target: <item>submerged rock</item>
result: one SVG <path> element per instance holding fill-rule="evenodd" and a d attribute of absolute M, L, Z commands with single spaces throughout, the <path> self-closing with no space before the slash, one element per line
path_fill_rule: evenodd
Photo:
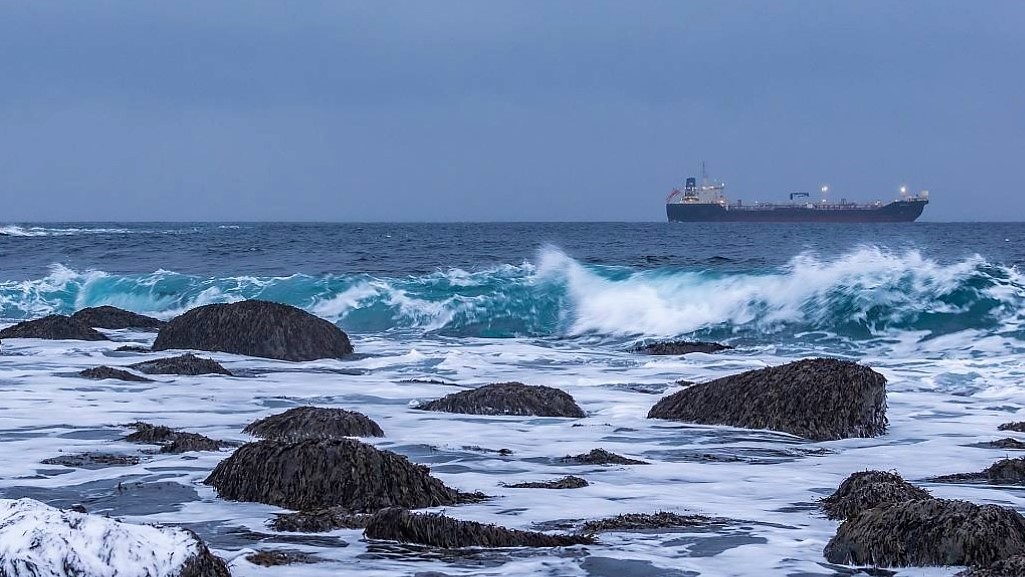
<path fill-rule="evenodd" d="M 115 348 L 115 351 L 120 352 L 148 353 L 153 352 L 149 348 L 141 346 L 133 345 L 126 345 Z"/>
<path fill-rule="evenodd" d="M 662 399 L 650 410 L 648 417 L 682 422 L 780 431 L 817 441 L 833 440 L 854 437 L 871 437 L 884 434 L 887 428 L 885 377 L 868 368 L 852 362 L 832 359 L 811 359 L 743 373 L 692 386 Z"/>
<path fill-rule="evenodd" d="M 31 499 L 0 499 L 0 574 L 12 577 L 25 575 L 99 577 L 104 576 L 129 577 L 231 577 L 225 563 L 213 555 L 195 534 L 182 528 L 127 524 L 107 517 L 57 509 Z"/>
<path fill-rule="evenodd" d="M 128 371 L 107 366 L 99 366 L 84 370 L 78 373 L 79 376 L 90 379 L 99 380 L 111 379 L 132 382 L 153 382 L 152 380 L 132 373 Z"/>
<path fill-rule="evenodd" d="M 339 529 L 364 529 L 372 514 L 355 514 L 343 507 L 330 507 L 321 509 L 291 513 L 279 514 L 271 523 L 272 528 L 278 531 L 289 532 L 324 532 Z"/>
<path fill-rule="evenodd" d="M 371 517 L 364 532 L 365 538 L 411 543 L 443 548 L 480 547 L 489 548 L 516 547 L 559 547 L 594 543 L 593 537 L 580 535 L 551 535 L 543 533 L 517 530 L 474 522 L 457 520 L 438 513 L 413 514 L 406 510 L 397 508 L 387 508 Z"/>
<path fill-rule="evenodd" d="M 605 450 L 600 448 L 597 448 L 585 454 L 564 457 L 561 461 L 575 464 L 608 465 L 612 464 L 621 465 L 636 465 L 649 464 L 645 461 L 631 459 Z"/>
<path fill-rule="evenodd" d="M 235 303 L 207 305 L 195 308 L 172 320 L 160 331 L 152 350 L 188 349 L 225 352 L 243 355 L 293 361 L 305 361 L 326 358 L 338 358 L 352 353 L 353 349 L 347 335 L 332 323 L 292 306 L 264 301 L 250 300 Z"/>
<path fill-rule="evenodd" d="M 195 451 L 216 451 L 228 444 L 223 442 L 214 440 L 199 434 L 179 431 L 160 425 L 154 425 L 140 422 L 127 425 L 137 430 L 123 439 L 134 443 L 162 445 L 160 452 L 177 454 Z"/>
<path fill-rule="evenodd" d="M 25 321 L 4 329 L 0 331 L 0 338 L 32 338 L 58 340 L 105 341 L 110 339 L 101 333 L 81 322 L 70 317 L 59 315 L 50 315 L 39 319 Z"/>
<path fill-rule="evenodd" d="M 569 394 L 551 387 L 510 382 L 486 385 L 474 389 L 451 394 L 418 407 L 425 410 L 478 415 L 509 415 L 582 418 L 586 415 Z"/>
<path fill-rule="evenodd" d="M 203 375 L 208 374 L 217 374 L 232 376 L 231 372 L 226 369 L 214 360 L 198 357 L 190 353 L 174 357 L 169 357 L 140 362 L 129 366 L 147 374 Z"/>
<path fill-rule="evenodd" d="M 246 426 L 243 431 L 254 436 L 267 439 L 291 442 L 307 439 L 336 439 L 350 437 L 384 437 L 384 432 L 374 421 L 362 413 L 336 408 L 327 408 L 304 406 L 290 409 L 284 412 L 258 420 Z"/>
<path fill-rule="evenodd" d="M 86 468 L 100 468 L 112 466 L 126 466 L 137 465 L 140 461 L 139 457 L 131 455 L 126 455 L 102 453 L 84 453 L 80 454 L 62 455 L 61 456 L 45 459 L 40 463 L 48 465 L 60 465 L 69 467 Z"/>
<path fill-rule="evenodd" d="M 594 534 L 603 532 L 624 531 L 647 531 L 657 529 L 706 526 L 712 524 L 720 523 L 723 521 L 700 515 L 683 515 L 664 511 L 651 514 L 624 514 L 609 518 L 589 521 L 581 527 L 581 532 L 585 534 Z"/>
<path fill-rule="evenodd" d="M 388 507 L 422 508 L 478 501 L 485 497 L 478 494 L 466 494 L 450 488 L 430 475 L 427 467 L 412 463 L 404 457 L 388 451 L 382 451 L 354 439 L 308 440 L 292 443 L 267 440 L 244 445 L 228 458 L 220 462 L 204 482 L 216 488 L 220 497 L 231 500 L 259 502 L 299 510 L 304 510 L 340 506 L 354 512 L 373 512 Z"/>
<path fill-rule="evenodd" d="M 73 314 L 71 318 L 79 321 L 91 327 L 111 329 L 148 329 L 157 330 L 166 324 L 164 321 L 111 306 L 104 306 L 84 308 Z"/>
<path fill-rule="evenodd" d="M 1011 556 L 1025 554 L 1025 518 L 1012 509 L 993 505 L 977 505 L 964 501 L 937 499 L 925 499 L 888 504 L 857 513 L 843 522 L 824 550 L 825 557 L 832 563 L 855 565 L 906 566 L 988 565 Z"/>
<path fill-rule="evenodd" d="M 883 471 L 861 471 L 853 474 L 843 481 L 833 494 L 821 500 L 820 504 L 828 518 L 838 520 L 845 519 L 862 511 L 886 504 L 915 500 L 930 499 L 931 495 L 926 491 L 907 482 L 897 474 Z"/>
<path fill-rule="evenodd" d="M 266 567 L 299 564 L 312 564 L 322 562 L 325 560 L 314 555 L 300 551 L 280 550 L 263 550 L 248 555 L 244 558 L 252 564 Z"/>
<path fill-rule="evenodd" d="M 665 341 L 640 345 L 631 350 L 633 352 L 651 355 L 684 355 L 692 353 L 704 353 L 709 354 L 727 350 L 732 350 L 734 347 L 713 342 L 689 341 Z"/>
<path fill-rule="evenodd" d="M 1025 442 L 1012 438 L 1006 438 L 988 443 L 988 445 L 994 448 L 1009 450 L 1021 450 L 1025 449 Z"/>
<path fill-rule="evenodd" d="M 963 473 L 941 476 L 930 479 L 935 482 L 963 483 L 982 482 L 997 484 L 1025 484 L 1025 457 L 1000 460 L 981 472 L 973 473 Z"/>
<path fill-rule="evenodd" d="M 531 488 L 554 489 L 573 489 L 586 487 L 590 485 L 585 479 L 574 476 L 567 476 L 562 478 L 549 481 L 535 482 L 529 482 L 505 485 L 504 486 L 510 488 Z"/>

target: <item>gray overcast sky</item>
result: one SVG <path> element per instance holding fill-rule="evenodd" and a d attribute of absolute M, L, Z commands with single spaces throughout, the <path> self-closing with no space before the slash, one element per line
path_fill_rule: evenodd
<path fill-rule="evenodd" d="M 922 220 L 1025 220 L 1025 1 L 945 0 L 574 2 L 258 2 L 128 2 L 0 2 L 0 220 L 664 220 L 664 196 L 707 159 L 713 175 L 726 180 L 732 199 L 773 200 L 829 182 L 836 197 L 862 200 L 891 199 L 900 183 L 931 190 L 933 201 Z"/>

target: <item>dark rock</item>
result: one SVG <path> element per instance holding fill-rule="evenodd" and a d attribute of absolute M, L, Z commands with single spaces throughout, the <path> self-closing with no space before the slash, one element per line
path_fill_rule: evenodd
<path fill-rule="evenodd" d="M 829 519 L 841 520 L 865 510 L 886 504 L 915 500 L 931 499 L 931 495 L 926 491 L 907 482 L 897 474 L 883 471 L 861 471 L 853 474 L 843 481 L 834 493 L 819 502 Z"/>
<path fill-rule="evenodd" d="M 266 567 L 299 564 L 312 564 L 322 562 L 324 560 L 314 555 L 300 551 L 278 550 L 263 550 L 245 556 L 246 560 L 253 564 Z"/>
<path fill-rule="evenodd" d="M 1025 433 L 1025 422 L 1010 422 L 999 425 L 998 430 L 1005 431 L 1010 431 L 1014 432 Z"/>
<path fill-rule="evenodd" d="M 87 511 L 83 504 L 75 504 L 68 508 L 69 512 L 70 511 L 76 512 L 84 514 L 88 512 Z"/>
<path fill-rule="evenodd" d="M 665 341 L 660 342 L 645 344 L 635 347 L 632 352 L 654 355 L 685 355 L 691 353 L 704 353 L 709 354 L 719 352 L 725 350 L 731 350 L 735 347 L 712 342 L 688 341 Z"/>
<path fill-rule="evenodd" d="M 85 378 L 98 380 L 111 379 L 133 382 L 153 382 L 152 380 L 132 373 L 128 371 L 107 366 L 99 366 L 80 371 L 78 375 Z"/>
<path fill-rule="evenodd" d="M 342 507 L 330 507 L 326 508 L 278 515 L 271 523 L 272 528 L 278 531 L 289 532 L 324 532 L 339 529 L 364 529 L 371 516 L 370 514 L 354 514 Z"/>
<path fill-rule="evenodd" d="M 244 445 L 217 466 L 204 482 L 215 487 L 222 498 L 240 501 L 253 501 L 299 510 L 305 510 L 341 506 L 353 512 L 372 512 L 391 506 L 420 508 L 479 501 L 484 495 L 462 493 L 446 486 L 440 481 L 430 476 L 428 468 L 411 462 L 403 456 L 387 451 L 382 451 L 353 439 L 307 440 L 294 443 L 263 441 Z"/>
<path fill-rule="evenodd" d="M 111 306 L 104 306 L 84 308 L 73 314 L 71 318 L 79 321 L 90 327 L 112 329 L 159 329 L 167 323 L 163 321 Z"/>
<path fill-rule="evenodd" d="M 1023 442 L 1013 438 L 1006 438 L 988 443 L 988 446 L 1001 449 L 1010 450 L 1021 450 L 1025 449 L 1025 442 Z"/>
<path fill-rule="evenodd" d="M 346 334 L 333 324 L 292 306 L 256 300 L 251 300 L 228 304 L 216 304 L 197 307 L 170 321 L 160 332 L 153 346 L 153 350 L 188 349 L 225 352 L 243 355 L 293 361 L 304 361 L 325 358 L 338 358 L 352 353 L 353 349 Z"/>
<path fill-rule="evenodd" d="M 133 345 L 124 345 L 126 346 L 117 347 L 114 351 L 123 352 L 148 353 L 153 352 L 149 348 L 141 346 Z"/>
<path fill-rule="evenodd" d="M 615 454 L 600 448 L 591 450 L 589 453 L 564 457 L 561 461 L 577 464 L 606 465 L 614 464 L 619 465 L 634 465 L 649 464 L 644 461 L 632 459 Z"/>
<path fill-rule="evenodd" d="M 871 437 L 884 434 L 887 428 L 885 378 L 868 368 L 852 362 L 832 359 L 811 359 L 743 373 L 692 386 L 662 399 L 649 412 L 647 417 L 693 423 L 776 430 L 818 441 L 833 440 L 854 437 Z"/>
<path fill-rule="evenodd" d="M 136 432 L 128 435 L 123 439 L 129 442 L 147 444 L 161 444 L 171 442 L 178 434 L 178 432 L 168 427 L 160 425 L 154 425 L 142 422 L 136 422 L 125 426 L 136 429 Z"/>
<path fill-rule="evenodd" d="M 699 515 L 681 515 L 674 513 L 661 511 L 653 514 L 624 514 L 609 518 L 589 521 L 583 524 L 581 528 L 582 533 L 591 535 L 602 532 L 623 531 L 648 531 L 656 529 L 664 529 L 684 527 L 697 527 L 720 523 L 723 521 Z"/>
<path fill-rule="evenodd" d="M 290 409 L 284 412 L 258 420 L 246 426 L 243 432 L 262 438 L 287 442 L 292 442 L 307 439 L 336 439 L 350 437 L 383 437 L 384 433 L 376 423 L 364 414 L 337 408 L 325 408 L 304 406 Z"/>
<path fill-rule="evenodd" d="M 99 468 L 111 466 L 129 466 L 139 464 L 140 460 L 138 456 L 101 453 L 84 453 L 80 454 L 63 455 L 56 457 L 45 459 L 40 463 L 48 465 L 60 465 L 69 467 L 90 468 Z"/>
<path fill-rule="evenodd" d="M 498 449 L 494 449 L 486 448 L 476 445 L 471 445 L 467 446 L 463 445 L 462 449 L 467 451 L 471 451 L 485 453 L 493 453 L 497 454 L 501 456 L 509 456 L 513 454 L 512 450 L 506 448 Z"/>
<path fill-rule="evenodd" d="M 474 389 L 451 394 L 420 406 L 423 410 L 482 415 L 509 415 L 581 418 L 587 416 L 570 395 L 560 390 L 545 386 L 535 386 L 514 382 L 487 385 Z"/>
<path fill-rule="evenodd" d="M 147 374 L 165 374 L 188 375 L 218 374 L 232 376 L 231 372 L 226 369 L 214 360 L 198 357 L 190 353 L 174 357 L 170 357 L 146 361 L 130 365 L 130 367 Z"/>
<path fill-rule="evenodd" d="M 980 567 L 970 568 L 956 574 L 955 577 L 1025 577 L 1025 555 L 1016 555 L 997 561 L 986 567 Z"/>
<path fill-rule="evenodd" d="M 377 513 L 369 521 L 364 533 L 366 538 L 411 543 L 443 548 L 479 547 L 488 548 L 515 547 L 559 547 L 594 543 L 593 537 L 578 535 L 555 535 L 511 529 L 469 521 L 457 520 L 437 513 L 415 514 L 400 508 L 388 508 Z"/>
<path fill-rule="evenodd" d="M 63 315 L 51 315 L 38 319 L 25 321 L 4 329 L 0 331 L 0 339 L 7 338 L 34 338 L 56 340 L 104 341 L 109 340 L 106 336 L 85 324 L 79 321 Z"/>
<path fill-rule="evenodd" d="M 825 557 L 832 563 L 855 565 L 906 566 L 988 565 L 1011 556 L 1025 554 L 1025 518 L 1012 509 L 993 505 L 977 505 L 964 501 L 937 499 L 925 499 L 882 505 L 853 515 L 843 522 L 824 550 Z"/>
<path fill-rule="evenodd" d="M 585 479 L 574 476 L 567 476 L 562 478 L 549 481 L 535 482 L 529 482 L 507 485 L 503 485 L 509 488 L 531 488 L 554 489 L 573 489 L 586 487 L 590 485 Z"/>
<path fill-rule="evenodd" d="M 123 440 L 134 443 L 162 445 L 160 452 L 177 454 L 195 451 L 216 451 L 228 444 L 226 443 L 210 439 L 202 435 L 186 432 L 178 431 L 165 426 L 159 426 L 139 422 L 128 425 L 137 431 L 127 436 Z"/>
<path fill-rule="evenodd" d="M 963 483 L 982 482 L 997 484 L 1025 484 L 1025 457 L 1000 460 L 981 472 L 975 473 L 961 473 L 936 477 L 930 480 L 936 482 Z"/>

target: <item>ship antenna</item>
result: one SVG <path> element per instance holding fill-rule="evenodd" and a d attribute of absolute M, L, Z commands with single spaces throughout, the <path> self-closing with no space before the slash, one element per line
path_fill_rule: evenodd
<path fill-rule="evenodd" d="M 703 185 L 707 184 L 707 174 L 706 165 L 705 161 L 702 161 L 702 183 Z"/>

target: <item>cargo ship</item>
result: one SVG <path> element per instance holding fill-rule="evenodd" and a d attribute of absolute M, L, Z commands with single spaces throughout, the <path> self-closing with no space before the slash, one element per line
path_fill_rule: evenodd
<path fill-rule="evenodd" d="M 836 203 L 827 201 L 828 187 L 824 186 L 820 190 L 821 198 L 812 202 L 810 192 L 791 192 L 789 202 L 777 203 L 730 201 L 725 197 L 725 183 L 708 180 L 703 168 L 702 183 L 698 183 L 695 177 L 687 178 L 683 190 L 675 189 L 666 198 L 667 217 L 670 222 L 785 222 L 862 223 L 913 222 L 921 215 L 929 200 L 929 192 L 924 190 L 913 196 L 909 194 L 905 185 L 900 187 L 900 197 L 886 204 L 880 201 L 865 203 L 848 202 L 845 198 Z"/>

